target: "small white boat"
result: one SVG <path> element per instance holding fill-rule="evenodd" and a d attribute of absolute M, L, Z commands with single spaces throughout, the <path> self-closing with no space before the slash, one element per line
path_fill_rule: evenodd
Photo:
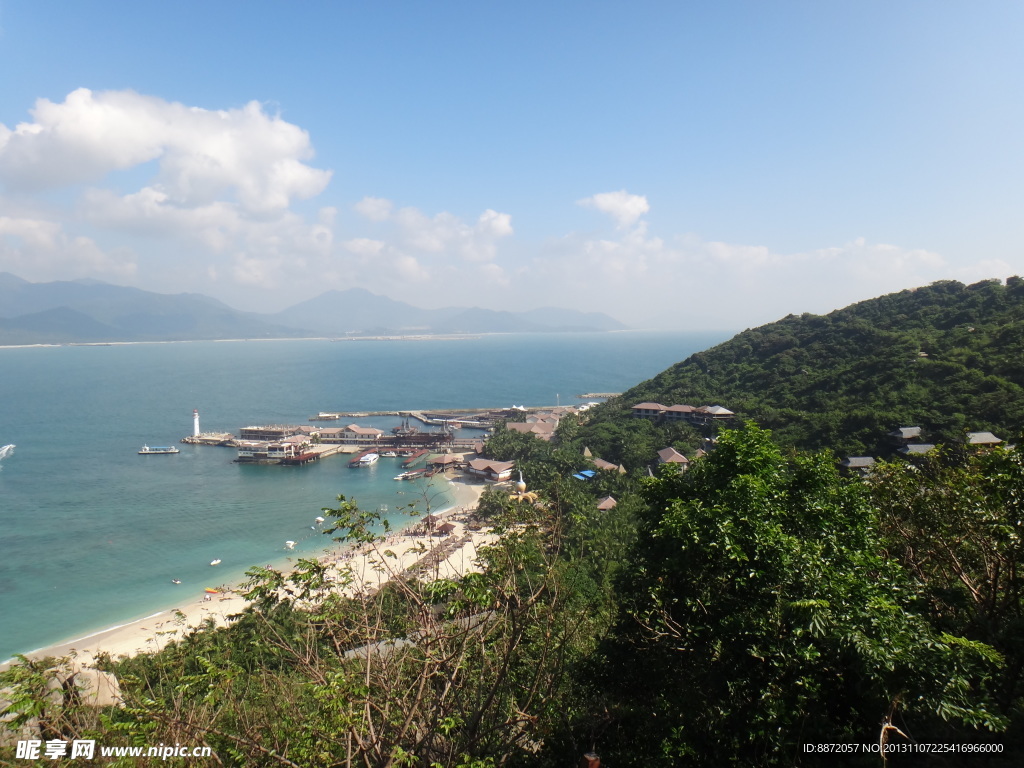
<path fill-rule="evenodd" d="M 291 540 L 289 540 L 285 542 L 285 547 L 290 550 L 295 548 L 296 542 Z"/>
<path fill-rule="evenodd" d="M 175 454 L 180 453 L 179 449 L 173 446 L 151 446 L 145 445 L 138 452 L 139 455 Z"/>
<path fill-rule="evenodd" d="M 321 516 L 315 517 L 315 521 L 317 524 L 321 524 L 325 522 L 325 518 Z"/>
<path fill-rule="evenodd" d="M 222 561 L 221 559 L 216 559 L 210 562 L 210 566 L 215 566 L 219 565 Z"/>
<path fill-rule="evenodd" d="M 379 454 L 383 457 L 397 457 L 397 452 L 393 451 L 386 451 L 381 454 Z"/>

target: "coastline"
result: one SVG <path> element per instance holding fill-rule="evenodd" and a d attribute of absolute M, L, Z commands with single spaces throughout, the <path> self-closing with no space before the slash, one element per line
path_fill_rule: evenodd
<path fill-rule="evenodd" d="M 147 340 L 40 342 L 30 342 L 22 344 L 0 344 L 0 349 L 56 348 L 65 347 L 95 347 L 208 343 L 266 342 L 312 341 L 342 342 L 351 341 L 445 341 L 476 340 L 481 338 L 525 335 L 542 337 L 563 334 L 571 335 L 598 336 L 607 334 L 660 333 L 675 333 L 672 329 L 652 328 L 622 328 L 605 330 L 529 331 L 478 331 L 459 333 L 380 334 L 375 335 L 241 338 L 179 339 Z M 727 338 L 734 335 L 734 330 L 720 332 Z"/>
<path fill-rule="evenodd" d="M 82 636 L 23 653 L 29 659 L 72 656 L 76 668 L 92 666 L 98 654 L 106 653 L 115 658 L 160 650 L 170 641 L 181 637 L 212 619 L 217 626 L 227 625 L 229 615 L 240 613 L 248 604 L 238 592 L 240 584 L 232 584 L 219 594 L 195 597 L 120 624 L 99 629 Z M 343 568 L 351 569 L 353 580 L 348 590 L 361 591 L 372 589 L 408 569 L 430 553 L 425 537 L 413 535 L 412 531 L 419 523 L 418 518 L 400 530 L 391 532 L 378 546 L 362 547 L 336 544 L 316 559 L 337 571 Z M 473 570 L 476 549 L 493 541 L 495 537 L 486 530 L 469 532 L 457 518 L 474 508 L 486 485 L 466 482 L 464 478 L 448 478 L 452 500 L 450 504 L 431 513 L 442 519 L 451 520 L 456 527 L 448 541 L 464 540 L 462 545 L 434 564 L 434 578 L 451 577 Z M 0 670 L 6 669 L 17 660 L 8 659 L 0 663 Z"/>

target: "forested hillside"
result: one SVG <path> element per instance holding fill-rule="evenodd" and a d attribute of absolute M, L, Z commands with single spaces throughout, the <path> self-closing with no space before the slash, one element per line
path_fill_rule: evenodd
<path fill-rule="evenodd" d="M 922 425 L 930 442 L 954 442 L 966 431 L 991 430 L 1004 439 L 1015 440 L 1024 426 L 1024 279 L 1013 277 L 1004 284 L 989 280 L 968 286 L 950 280 L 869 300 L 825 315 L 791 315 L 773 323 L 743 332 L 723 344 L 694 355 L 628 391 L 595 414 L 592 430 L 619 431 L 634 404 L 645 401 L 698 405 L 718 403 L 773 430 L 777 441 L 809 449 L 830 448 L 847 455 L 885 453 L 885 434 L 900 425 Z M 601 434 L 594 434 L 594 443 L 602 443 Z"/>

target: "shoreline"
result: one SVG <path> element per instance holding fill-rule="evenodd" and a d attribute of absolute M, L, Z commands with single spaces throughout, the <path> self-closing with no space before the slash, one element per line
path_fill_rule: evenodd
<path fill-rule="evenodd" d="M 71 656 L 73 665 L 79 668 L 93 665 L 98 654 L 107 653 L 114 658 L 161 650 L 170 640 L 178 639 L 212 618 L 217 626 L 227 625 L 229 615 L 240 613 L 248 604 L 238 592 L 240 582 L 226 586 L 223 592 L 203 597 L 192 597 L 146 615 L 26 652 L 22 655 L 30 659 Z M 418 517 L 402 528 L 391 532 L 379 546 L 367 548 L 333 542 L 327 551 L 315 556 L 305 556 L 330 566 L 336 571 L 349 566 L 353 575 L 353 588 L 358 591 L 374 588 L 409 568 L 430 550 L 423 549 L 424 538 L 415 536 L 410 532 L 420 523 Z M 476 548 L 490 542 L 494 536 L 486 531 L 469 534 L 457 526 L 453 536 L 469 537 L 463 546 L 437 565 L 439 575 L 452 575 L 458 572 L 468 572 Z M 468 482 L 462 477 L 448 479 L 452 502 L 430 514 L 448 518 L 474 508 L 486 485 Z M 379 553 L 385 550 L 395 551 L 403 548 L 400 554 L 382 559 Z M 6 669 L 18 660 L 11 658 L 0 662 L 0 670 Z M 295 570 L 293 561 L 281 564 L 281 570 Z"/>
<path fill-rule="evenodd" d="M 225 343 L 250 342 L 326 341 L 331 342 L 360 341 L 394 341 L 399 340 L 422 341 L 446 341 L 475 340 L 479 338 L 522 335 L 537 336 L 572 335 L 595 336 L 607 334 L 654 333 L 677 333 L 673 329 L 653 328 L 623 328 L 606 330 L 547 331 L 487 331 L 440 334 L 421 333 L 336 336 L 245 338 L 138 340 L 128 341 L 31 342 L 22 344 L 0 344 L 0 349 L 56 348 L 65 347 L 99 347 L 162 344 Z M 737 331 L 720 331 L 728 338 Z M 708 333 L 718 333 L 716 329 Z"/>

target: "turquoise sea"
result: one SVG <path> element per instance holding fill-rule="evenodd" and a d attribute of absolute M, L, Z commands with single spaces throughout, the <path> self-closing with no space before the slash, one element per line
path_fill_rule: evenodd
<path fill-rule="evenodd" d="M 0 463 L 0 659 L 78 637 L 167 608 L 201 593 L 205 587 L 238 581 L 247 567 L 324 550 L 331 542 L 310 528 L 319 512 L 341 493 L 367 507 L 395 509 L 417 499 L 393 480 L 395 459 L 383 459 L 371 469 L 351 470 L 341 455 L 305 467 L 249 466 L 232 463 L 235 452 L 226 448 L 180 445 L 179 455 L 138 456 L 141 445 L 174 445 L 192 430 L 192 409 L 200 410 L 202 431 L 236 431 L 249 424 L 302 423 L 319 411 L 338 411 L 535 406 L 576 403 L 579 392 L 619 392 L 696 352 L 724 340 L 730 334 L 628 332 L 607 334 L 504 335 L 449 340 L 285 341 L 214 342 L 0 349 L 0 444 L 17 446 Z M 389 428 L 395 420 L 361 418 L 358 423 Z M 283 550 L 286 539 L 299 542 L 293 554 Z"/>

